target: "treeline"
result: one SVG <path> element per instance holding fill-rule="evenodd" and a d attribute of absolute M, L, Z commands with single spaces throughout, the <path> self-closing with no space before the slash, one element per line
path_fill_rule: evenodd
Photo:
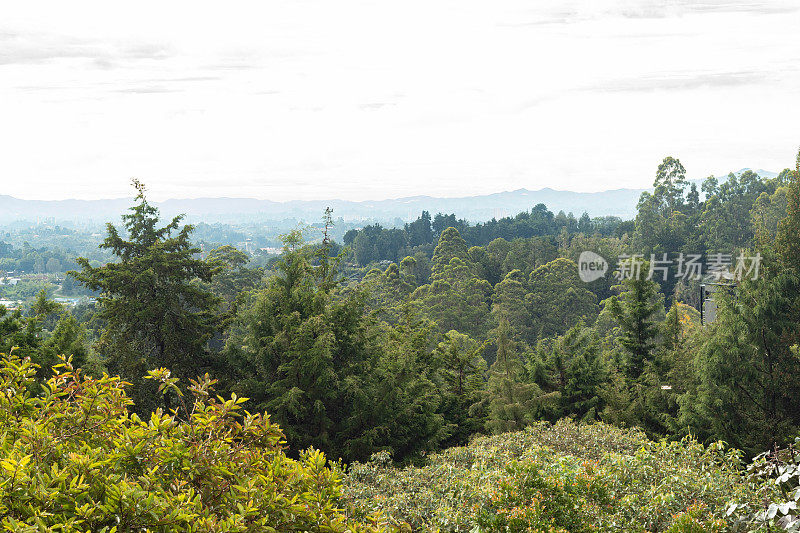
<path fill-rule="evenodd" d="M 344 243 L 351 247 L 354 261 L 362 267 L 378 261 L 401 261 L 404 257 L 419 254 L 430 256 L 443 231 L 451 227 L 456 229 L 469 245 L 485 245 L 497 238 L 508 240 L 546 236 L 555 237 L 579 233 L 606 236 L 620 236 L 633 230 L 633 221 L 624 221 L 618 217 L 604 217 L 590 218 L 586 212 L 577 220 L 572 213 L 566 214 L 562 211 L 555 215 L 541 202 L 529 212 L 522 212 L 514 216 L 472 225 L 463 219 L 457 219 L 455 214 L 438 213 L 432 218 L 429 212 L 423 211 L 419 218 L 401 228 L 385 228 L 378 224 L 369 225 L 360 229 L 353 229 L 344 234 Z"/>
<path fill-rule="evenodd" d="M 149 371 L 166 366 L 183 385 L 206 371 L 219 380 L 220 391 L 250 398 L 252 410 L 266 410 L 281 425 L 293 450 L 313 445 L 347 461 L 363 460 L 379 449 L 392 452 L 396 460 L 413 460 L 424 452 L 466 442 L 471 435 L 520 429 L 537 421 L 567 417 L 643 427 L 650 436 L 677 438 L 690 433 L 706 440 L 721 439 L 751 455 L 800 433 L 800 353 L 800 166 L 768 181 L 748 173 L 719 184 L 707 179 L 701 194 L 687 183 L 681 162 L 668 157 L 657 169 L 653 193 L 642 194 L 636 221 L 604 225 L 586 217 L 564 227 L 542 206 L 511 219 L 473 226 L 424 215 L 400 231 L 417 252 L 358 276 L 344 276 L 345 264 L 358 260 L 358 240 L 365 241 L 372 230 L 359 231 L 341 251 L 332 239 L 333 213 L 326 212 L 318 245 L 307 245 L 297 230 L 284 236 L 282 256 L 266 269 L 250 268 L 247 255 L 229 246 L 216 249 L 203 260 L 179 216 L 163 225 L 142 186 L 121 232 L 111 224 L 102 247 L 117 260 L 100 266 L 80 257 L 73 276 L 88 289 L 101 293 L 94 313 L 78 321 L 42 297 L 28 318 L 17 313 L 0 316 L 1 352 L 14 346 L 47 369 L 58 353 L 74 353 L 76 364 L 92 374 L 107 371 L 131 383 L 129 393 L 142 416 L 158 407 L 175 408 L 181 398 L 175 393 L 159 395 L 157 382 L 143 378 Z M 717 317 L 711 325 L 699 324 L 697 281 L 673 264 L 650 276 L 662 254 L 717 254 L 760 256 L 760 272 L 744 276 L 716 295 Z M 581 280 L 577 263 L 585 250 L 609 259 L 641 255 L 641 270 L 622 280 L 611 269 L 589 284 Z M 517 227 L 507 238 L 492 232 Z"/>
<path fill-rule="evenodd" d="M 49 273 L 58 273 L 77 268 L 74 252 L 60 248 L 46 247 L 34 248 L 26 242 L 19 248 L 0 240 L 0 278 L 9 272 L 20 273 L 34 273 L 38 274 Z"/>
<path fill-rule="evenodd" d="M 785 170 L 774 179 L 763 179 L 749 169 L 740 175 L 730 174 L 722 183 L 715 177 L 706 178 L 698 191 L 697 185 L 687 183 L 684 169 L 679 160 L 668 157 L 659 166 L 653 192 L 644 193 L 640 199 L 636 221 L 626 221 L 616 217 L 590 217 L 586 212 L 578 218 L 562 211 L 555 215 L 542 204 L 514 216 L 472 225 L 454 214 L 437 213 L 434 217 L 424 211 L 418 219 L 400 228 L 384 228 L 379 223 L 348 231 L 344 236 L 344 243 L 352 248 L 353 260 L 362 267 L 380 261 L 400 261 L 421 251 L 429 257 L 442 232 L 449 227 L 456 228 L 469 245 L 485 245 L 498 237 L 510 241 L 514 239 L 549 236 L 554 239 L 575 234 L 610 236 L 638 235 L 637 250 L 644 254 L 668 252 L 703 253 L 710 250 L 730 251 L 736 248 L 751 245 L 756 232 L 769 228 L 774 230 L 785 206 L 785 188 L 790 178 L 790 170 Z"/>

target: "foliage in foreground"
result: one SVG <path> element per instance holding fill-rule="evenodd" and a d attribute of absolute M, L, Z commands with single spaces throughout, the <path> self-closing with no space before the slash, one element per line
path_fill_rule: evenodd
<path fill-rule="evenodd" d="M 800 533 L 800 513 L 798 507 L 800 500 L 800 436 L 792 446 L 759 454 L 747 468 L 747 476 L 754 481 L 765 481 L 777 489 L 773 499 L 765 498 L 760 508 L 754 508 L 746 503 L 735 503 L 730 506 L 727 513 L 734 522 L 734 531 L 746 531 L 757 528 L 761 531 L 785 531 L 789 533 Z"/>
<path fill-rule="evenodd" d="M 721 444 L 706 447 L 690 439 L 670 443 L 649 441 L 640 430 L 626 430 L 599 423 L 589 425 L 563 420 L 554 425 L 539 423 L 519 432 L 475 439 L 471 444 L 430 456 L 424 466 L 395 469 L 386 454 L 375 454 L 369 463 L 351 465 L 344 483 L 344 497 L 363 513 L 380 511 L 422 530 L 465 531 L 643 531 L 700 532 L 723 531 L 728 525 L 725 514 L 730 502 L 758 502 L 762 495 L 740 475 L 740 457 L 737 451 L 725 451 Z"/>
<path fill-rule="evenodd" d="M 96 380 L 82 376 L 65 361 L 54 369 L 55 375 L 45 383 L 42 395 L 32 395 L 36 366 L 12 354 L 0 354 L 0 514 L 3 528 L 10 531 L 200 531 L 303 531 L 342 532 L 375 531 L 376 527 L 348 521 L 336 506 L 340 493 L 340 469 L 329 469 L 323 453 L 309 449 L 296 460 L 288 459 L 283 451 L 284 435 L 265 415 L 252 415 L 242 411 L 243 398 L 214 398 L 208 377 L 190 386 L 195 399 L 189 411 L 185 406 L 168 414 L 158 410 L 146 421 L 129 412 L 130 400 L 125 393 L 122 380 L 105 376 Z M 165 370 L 150 373 L 166 393 L 176 394 L 175 379 Z"/>

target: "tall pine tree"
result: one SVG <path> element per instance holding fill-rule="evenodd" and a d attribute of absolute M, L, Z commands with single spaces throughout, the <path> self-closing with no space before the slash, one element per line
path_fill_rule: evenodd
<path fill-rule="evenodd" d="M 618 324 L 621 331 L 619 342 L 628 355 L 625 365 L 625 373 L 629 380 L 637 380 L 643 372 L 647 363 L 652 362 L 656 345 L 656 340 L 659 332 L 657 320 L 659 315 L 663 316 L 663 301 L 658 292 L 656 283 L 647 279 L 646 274 L 648 269 L 646 262 L 641 271 L 624 280 L 622 286 L 624 290 L 619 298 L 611 298 L 609 302 L 611 314 Z"/>
<path fill-rule="evenodd" d="M 125 234 L 121 234 L 113 224 L 107 223 L 107 235 L 100 247 L 110 250 L 118 261 L 94 268 L 86 257 L 75 260 L 83 270 L 69 273 L 90 289 L 100 292 L 97 316 L 107 324 L 96 349 L 104 356 L 109 372 L 120 375 L 134 387 L 131 393 L 138 410 L 145 412 L 157 403 L 157 397 L 143 379 L 147 371 L 164 366 L 181 378 L 193 378 L 209 369 L 210 359 L 205 345 L 217 328 L 218 299 L 197 281 L 210 282 L 219 268 L 195 257 L 201 251 L 190 242 L 193 225 L 179 226 L 183 216 L 174 217 L 167 225 L 159 227 L 159 211 L 147 201 L 145 185 L 136 180 L 132 180 L 137 192 L 136 203 L 123 218 Z"/>
<path fill-rule="evenodd" d="M 701 435 L 722 439 L 753 454 L 785 442 L 800 430 L 800 410 L 796 401 L 800 394 L 800 243 L 800 155 L 797 168 L 792 177 L 787 194 L 786 215 L 779 224 L 774 246 L 764 245 L 762 267 L 757 277 L 745 276 L 735 289 L 715 295 L 718 299 L 718 315 L 709 332 L 709 337 L 695 358 L 696 387 L 681 399 L 681 423 Z"/>
<path fill-rule="evenodd" d="M 542 401 L 542 392 L 537 384 L 526 382 L 524 372 L 524 363 L 517 351 L 517 347 L 512 338 L 509 322 L 506 317 L 501 317 L 496 336 L 496 358 L 489 371 L 487 398 L 487 407 L 488 415 L 486 424 L 487 430 L 497 433 L 518 430 L 532 423 L 536 418 L 536 410 Z"/>

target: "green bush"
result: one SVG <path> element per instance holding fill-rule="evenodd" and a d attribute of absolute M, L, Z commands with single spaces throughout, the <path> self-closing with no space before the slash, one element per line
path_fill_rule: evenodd
<path fill-rule="evenodd" d="M 556 457 L 554 453 L 551 457 L 511 464 L 506 471 L 508 476 L 502 483 L 500 489 L 480 511 L 476 519 L 481 531 L 514 532 L 521 531 L 566 531 L 578 533 L 597 531 L 598 518 L 605 516 L 614 504 L 606 481 L 591 463 L 581 465 L 579 460 L 566 456 Z"/>
<path fill-rule="evenodd" d="M 762 488 L 764 494 L 759 506 L 754 506 L 749 502 L 734 502 L 726 512 L 734 526 L 732 530 L 736 532 L 743 531 L 785 531 L 789 533 L 800 533 L 800 450 L 800 436 L 794 443 L 784 448 L 774 449 L 757 455 L 747 468 L 747 477 Z"/>
<path fill-rule="evenodd" d="M 388 454 L 376 454 L 368 464 L 351 464 L 344 482 L 344 497 L 350 502 L 355 518 L 379 511 L 422 530 L 465 531 L 669 531 L 675 533 L 723 531 L 725 511 L 731 501 L 757 501 L 757 494 L 741 475 L 740 454 L 717 444 L 706 447 L 688 438 L 681 442 L 651 442 L 638 430 L 626 430 L 599 423 L 589 425 L 563 420 L 552 426 L 541 423 L 519 432 L 475 439 L 469 446 L 453 448 L 429 457 L 425 466 L 395 469 Z"/>
<path fill-rule="evenodd" d="M 168 413 L 158 410 L 146 421 L 129 412 L 130 403 L 120 379 L 105 376 L 95 379 L 84 377 L 66 361 L 54 368 L 55 375 L 43 385 L 43 394 L 32 395 L 35 365 L 14 355 L 0 354 L 0 522 L 8 531 L 170 531 L 299 531 L 350 532 L 378 530 L 375 520 L 369 525 L 348 520 L 338 508 L 341 469 L 328 467 L 323 453 L 308 449 L 296 461 L 285 456 L 283 432 L 264 415 L 252 415 L 242 410 L 243 398 L 215 399 L 208 377 L 192 384 L 193 401 L 187 410 L 168 371 L 160 370 L 149 376 L 161 382 L 161 389 L 179 402 L 180 408 Z"/>

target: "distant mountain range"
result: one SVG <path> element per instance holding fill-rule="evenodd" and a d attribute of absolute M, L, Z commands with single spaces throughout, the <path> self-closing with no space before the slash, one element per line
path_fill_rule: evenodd
<path fill-rule="evenodd" d="M 584 211 L 593 216 L 618 216 L 629 219 L 635 216 L 637 202 L 644 189 L 618 189 L 589 193 L 556 190 L 546 188 L 534 191 L 522 189 L 479 196 L 455 198 L 443 198 L 420 196 L 374 201 L 323 200 L 279 202 L 246 198 L 216 198 L 174 199 L 155 203 L 165 218 L 184 213 L 190 222 L 236 222 L 296 219 L 306 221 L 319 221 L 326 207 L 332 207 L 336 218 L 341 217 L 346 220 L 381 221 L 389 224 L 397 219 L 406 221 L 415 219 L 425 209 L 433 215 L 439 212 L 454 213 L 460 218 L 475 222 L 515 215 L 543 202 L 554 214 L 561 210 L 580 216 Z M 132 205 L 132 198 L 104 200 L 62 200 L 54 201 L 24 200 L 0 194 L 0 222 L 31 221 L 46 219 L 58 221 L 93 222 L 119 221 L 119 216 Z M 758 170 L 758 174 L 766 178 L 776 177 L 774 172 Z M 741 169 L 737 175 L 749 169 Z M 692 180 L 699 184 L 702 180 Z"/>

